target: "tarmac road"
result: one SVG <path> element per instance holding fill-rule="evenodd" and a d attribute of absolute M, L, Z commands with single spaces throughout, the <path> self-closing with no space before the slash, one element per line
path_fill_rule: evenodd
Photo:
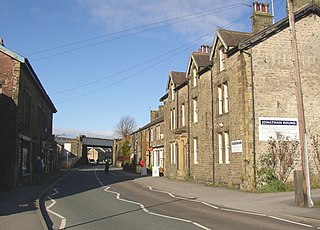
<path fill-rule="evenodd" d="M 70 229 L 186 229 L 296 229 L 308 229 L 317 227 L 281 219 L 267 215 L 224 207 L 213 203 L 200 201 L 197 197 L 184 197 L 179 194 L 171 194 L 169 191 L 159 190 L 160 186 L 157 187 L 157 178 L 149 178 L 144 181 L 138 175 L 132 174 L 110 168 L 110 175 L 105 175 L 103 166 L 91 165 L 72 171 L 57 184 L 47 193 L 43 204 L 47 207 L 46 222 L 50 229 L 57 229 L 61 228 Z M 151 186 L 147 186 L 151 179 L 155 183 Z M 176 183 L 176 187 L 182 184 Z M 233 196 L 229 199 L 235 199 Z"/>

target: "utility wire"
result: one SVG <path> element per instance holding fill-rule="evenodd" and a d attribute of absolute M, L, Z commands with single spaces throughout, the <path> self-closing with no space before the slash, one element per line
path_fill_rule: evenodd
<path fill-rule="evenodd" d="M 198 45 L 205 41 L 215 33 L 211 32 L 203 36 L 201 40 L 197 39 L 185 45 L 168 52 L 153 59 L 157 59 L 175 51 L 180 49 L 180 48 L 193 43 L 195 41 L 197 41 L 197 43 L 193 44 L 182 50 L 170 56 L 165 58 L 154 64 L 139 71 L 119 80 L 107 85 L 91 91 L 73 98 L 67 99 L 63 101 L 58 102 L 58 104 L 62 104 L 67 102 L 76 100 L 95 93 L 99 91 L 117 84 L 135 76 L 150 69 L 151 69 L 156 66 L 188 50 L 196 45 Z M 246 16 L 236 20 L 224 27 L 225 29 L 232 26 L 233 25 L 237 22 L 241 21 L 247 18 L 247 14 Z M 83 87 L 93 83 L 91 82 L 78 87 L 75 87 L 72 89 L 68 89 L 67 91 L 73 90 L 73 89 Z M 126 70 L 120 72 L 115 75 L 121 74 L 120 73 L 128 71 L 129 69 Z M 150 62 L 150 60 L 149 60 L 144 63 Z M 129 68 L 132 69 L 136 67 L 134 67 Z M 100 81 L 104 79 L 101 79 L 97 81 Z M 141 63 L 139 66 L 142 65 Z"/>
<path fill-rule="evenodd" d="M 210 33 L 204 36 L 202 40 L 198 41 L 198 43 L 192 45 L 176 53 L 157 62 L 139 71 L 129 75 L 126 77 L 107 85 L 91 91 L 73 98 L 68 99 L 60 102 L 57 104 L 60 104 L 82 98 L 91 94 L 93 94 L 104 89 L 112 86 L 119 83 L 129 79 L 140 74 L 141 73 L 151 69 L 172 58 L 188 50 L 196 45 L 200 44 L 204 41 L 206 40 L 214 34 L 214 32 L 210 32 Z"/>
<path fill-rule="evenodd" d="M 52 95 L 56 95 L 64 93 L 70 91 L 85 87 L 105 80 L 127 72 L 131 70 L 144 65 L 151 62 L 161 58 L 172 53 L 173 53 L 178 50 L 187 46 L 190 48 L 189 45 L 199 40 L 199 38 L 197 38 L 192 41 L 176 48 L 160 55 L 156 57 L 150 59 L 136 65 L 130 67 L 126 69 L 113 74 L 96 80 L 90 81 L 86 83 L 82 84 L 78 86 L 72 87 L 55 93 L 49 94 Z M 225 26 L 224 28 L 227 28 L 240 21 L 248 17 L 246 16 L 241 18 L 240 18 Z"/>
<path fill-rule="evenodd" d="M 86 39 L 64 44 L 59 46 L 54 47 L 38 51 L 25 55 L 27 56 L 31 56 L 39 54 L 66 47 L 91 41 L 111 36 L 120 34 L 125 33 L 129 31 L 136 30 L 160 24 L 162 24 L 180 19 L 191 17 L 189 20 L 193 19 L 195 15 L 200 15 L 200 18 L 203 14 L 207 15 L 215 12 L 221 10 L 223 11 L 226 8 L 242 5 L 243 5 L 251 1 L 244 1 L 239 3 L 226 6 L 205 11 L 197 12 L 199 13 L 190 14 L 169 19 L 155 22 L 148 24 L 143 25 L 127 29 L 111 33 L 104 35 L 98 36 L 91 38 Z M 171 23 L 175 25 L 175 22 Z M 172 24 L 167 24 L 170 25 Z"/>
<path fill-rule="evenodd" d="M 180 23 L 194 19 L 210 15 L 217 12 L 220 12 L 243 6 L 243 4 L 250 1 L 245 1 L 243 2 L 210 10 L 199 13 L 179 17 L 149 24 L 113 33 L 89 39 L 84 40 L 63 45 L 48 49 L 29 54 L 29 56 L 37 54 L 43 53 L 62 48 L 70 46 L 87 42 L 101 38 L 109 37 L 113 35 L 120 35 L 122 36 L 112 37 L 106 40 L 75 48 L 45 56 L 40 58 L 32 59 L 32 61 L 37 61 L 42 60 L 56 56 L 86 48 L 98 45 L 104 43 L 119 39 L 128 37 L 145 32 L 147 32 L 172 25 Z M 159 25 L 148 29 L 140 31 L 136 31 L 137 30 L 143 28 L 152 26 L 153 25 Z M 128 34 L 123 34 L 130 31 L 135 31 Z M 170 22 L 172 23 L 164 24 L 166 22 Z"/>
<path fill-rule="evenodd" d="M 102 78 L 85 83 L 81 85 L 69 88 L 55 93 L 49 94 L 51 95 L 55 95 L 60 94 L 73 90 L 85 87 L 105 80 L 116 76 L 127 72 L 131 70 L 144 65 L 151 62 L 166 56 L 182 48 L 187 46 L 187 49 L 194 46 L 195 45 L 188 46 L 200 40 L 197 38 L 190 42 L 176 48 L 160 55 L 156 57 L 149 59 L 143 62 L 136 65 L 130 67 L 126 69 L 110 75 Z"/>

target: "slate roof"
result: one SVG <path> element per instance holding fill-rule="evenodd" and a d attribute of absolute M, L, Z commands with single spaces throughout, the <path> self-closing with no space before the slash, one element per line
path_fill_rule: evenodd
<path fill-rule="evenodd" d="M 192 57 L 194 61 L 198 68 L 205 67 L 209 65 L 210 65 L 210 55 L 209 53 L 197 52 L 193 52 L 192 55 Z"/>
<path fill-rule="evenodd" d="M 177 86 L 183 83 L 187 80 L 185 75 L 187 74 L 184 72 L 180 72 L 172 71 L 171 73 L 170 71 L 170 76 L 175 86 Z"/>
<path fill-rule="evenodd" d="M 172 71 L 169 73 L 169 77 L 167 83 L 167 88 L 165 89 L 169 90 L 171 80 L 172 81 L 174 85 L 174 89 L 175 88 L 181 84 L 183 84 L 186 80 L 187 82 L 186 73 L 184 72 Z"/>
<path fill-rule="evenodd" d="M 234 47 L 238 45 L 241 42 L 247 39 L 253 35 L 253 33 L 248 33 L 244 32 L 234 31 L 222 29 L 218 29 L 217 34 L 217 35 L 222 41 L 226 48 L 227 47 Z"/>

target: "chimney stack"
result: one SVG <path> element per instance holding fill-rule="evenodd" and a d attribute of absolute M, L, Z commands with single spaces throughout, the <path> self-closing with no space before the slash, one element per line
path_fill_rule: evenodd
<path fill-rule="evenodd" d="M 201 46 L 198 50 L 198 52 L 205 53 L 209 53 L 210 51 L 210 46 L 206 45 L 201 45 Z"/>
<path fill-rule="evenodd" d="M 273 16 L 269 12 L 269 4 L 256 2 L 253 2 L 253 6 L 252 25 L 252 31 L 253 33 L 257 33 L 268 27 L 272 25 L 272 20 Z"/>

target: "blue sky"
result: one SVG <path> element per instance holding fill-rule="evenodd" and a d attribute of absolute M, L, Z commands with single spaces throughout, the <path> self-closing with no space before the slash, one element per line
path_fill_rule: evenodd
<path fill-rule="evenodd" d="M 58 111 L 54 116 L 54 133 L 59 135 L 76 136 L 82 133 L 91 136 L 113 137 L 112 131 L 122 116 L 131 115 L 136 121 L 139 128 L 149 122 L 149 110 L 157 109 L 160 104 L 159 100 L 165 93 L 169 71 L 186 71 L 188 60 L 191 52 L 197 50 L 201 44 L 212 45 L 214 33 L 218 27 L 242 31 L 251 31 L 251 1 L 233 0 L 204 0 L 200 1 L 182 0 L 63 0 L 42 0 L 1 0 L 0 35 L 3 39 L 6 47 L 23 56 L 28 58 L 43 85 Z M 276 21 L 284 17 L 285 0 L 274 0 Z"/>

